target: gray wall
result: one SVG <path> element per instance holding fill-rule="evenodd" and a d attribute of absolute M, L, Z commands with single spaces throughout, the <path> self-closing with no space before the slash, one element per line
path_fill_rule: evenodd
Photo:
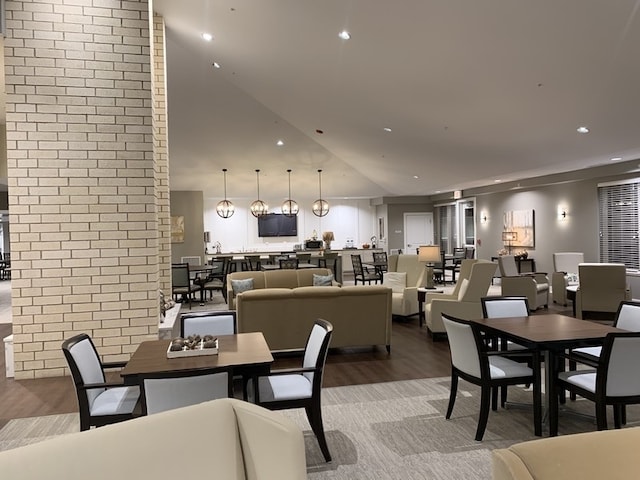
<path fill-rule="evenodd" d="M 203 263 L 204 261 L 204 245 L 203 234 L 204 230 L 203 217 L 204 219 L 203 210 L 204 201 L 203 192 L 199 191 L 170 191 L 170 211 L 171 216 L 183 216 L 185 232 L 184 235 L 184 243 L 171 243 L 171 255 L 172 263 L 179 263 L 182 256 L 200 256 Z"/>

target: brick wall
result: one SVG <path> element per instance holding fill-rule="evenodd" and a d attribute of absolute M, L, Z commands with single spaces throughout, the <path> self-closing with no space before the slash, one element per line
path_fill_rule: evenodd
<path fill-rule="evenodd" d="M 149 33 L 147 0 L 69 0 L 6 1 L 6 28 L 5 51 L 7 101 L 7 146 L 12 265 L 12 297 L 16 379 L 63 375 L 65 364 L 60 348 L 62 340 L 80 332 L 90 333 L 105 360 L 126 360 L 140 341 L 157 336 L 159 259 L 158 250 L 158 198 L 153 150 Z"/>

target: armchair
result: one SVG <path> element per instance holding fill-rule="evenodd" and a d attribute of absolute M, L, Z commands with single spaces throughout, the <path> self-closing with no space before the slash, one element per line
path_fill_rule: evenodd
<path fill-rule="evenodd" d="M 590 313 L 609 313 L 612 317 L 618 310 L 620 302 L 631 299 L 631 293 L 627 285 L 625 264 L 616 263 L 581 263 L 579 267 L 579 284 L 576 294 L 576 317 L 582 319 Z"/>
<path fill-rule="evenodd" d="M 485 260 L 466 259 L 461 262 L 460 274 L 452 294 L 427 293 L 425 306 L 426 324 L 429 332 L 433 335 L 446 333 L 445 327 L 442 321 L 442 314 L 445 313 L 460 319 L 482 318 L 481 297 L 486 296 L 496 269 L 496 263 Z"/>
<path fill-rule="evenodd" d="M 531 310 L 537 310 L 540 306 L 548 307 L 549 289 L 549 281 L 545 272 L 519 274 L 514 257 L 513 255 L 505 255 L 498 257 L 498 264 L 501 275 L 501 287 L 503 296 L 526 296 Z"/>
<path fill-rule="evenodd" d="M 418 255 L 390 255 L 388 261 L 388 272 L 384 272 L 382 285 L 392 287 L 392 315 L 404 316 L 405 317 L 415 315 L 419 313 L 417 294 L 417 288 L 424 285 L 425 268 L 424 263 L 418 261 Z"/>
<path fill-rule="evenodd" d="M 566 292 L 567 286 L 573 285 L 577 285 L 578 269 L 578 265 L 584 262 L 584 254 L 577 252 L 562 252 L 553 254 L 554 271 L 552 275 L 552 281 L 551 285 L 553 302 L 565 306 L 569 303 Z"/>

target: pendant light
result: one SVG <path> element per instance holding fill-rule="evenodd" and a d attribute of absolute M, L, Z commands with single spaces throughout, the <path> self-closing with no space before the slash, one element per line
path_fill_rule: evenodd
<path fill-rule="evenodd" d="M 288 180 L 289 192 L 288 199 L 283 203 L 281 209 L 283 214 L 288 217 L 293 217 L 297 215 L 299 211 L 298 203 L 291 199 L 291 169 L 287 170 L 289 178 Z"/>
<path fill-rule="evenodd" d="M 322 170 L 320 169 L 318 170 L 319 178 L 319 193 L 320 197 L 313 203 L 312 208 L 313 214 L 319 217 L 322 217 L 327 215 L 329 211 L 329 205 L 326 200 L 322 199 L 321 182 L 321 174 Z"/>
<path fill-rule="evenodd" d="M 224 177 L 224 199 L 217 204 L 216 209 L 217 214 L 222 218 L 230 218 L 234 214 L 235 208 L 231 201 L 227 200 L 226 180 L 226 176 L 227 168 L 222 169 Z"/>
<path fill-rule="evenodd" d="M 255 217 L 259 217 L 268 214 L 268 205 L 260 199 L 259 186 L 259 174 L 260 170 L 256 168 L 257 180 L 257 189 L 258 199 L 253 202 L 250 206 L 251 213 Z"/>

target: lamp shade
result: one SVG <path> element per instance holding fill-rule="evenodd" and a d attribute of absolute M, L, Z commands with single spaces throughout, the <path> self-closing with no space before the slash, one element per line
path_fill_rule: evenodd
<path fill-rule="evenodd" d="M 441 262 L 441 256 L 440 247 L 436 245 L 430 245 L 428 246 L 419 246 L 418 261 L 422 262 L 431 263 Z"/>
<path fill-rule="evenodd" d="M 512 242 L 517 240 L 517 232 L 513 231 L 503 231 L 502 234 L 502 240 L 506 242 Z"/>

